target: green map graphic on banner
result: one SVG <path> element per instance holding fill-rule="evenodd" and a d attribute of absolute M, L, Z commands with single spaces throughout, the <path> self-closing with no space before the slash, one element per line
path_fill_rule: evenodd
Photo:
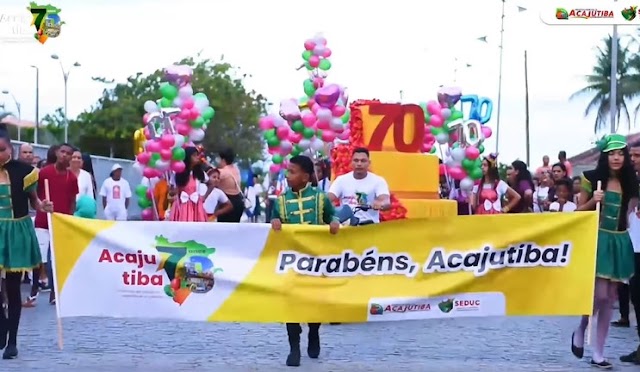
<path fill-rule="evenodd" d="M 181 306 L 191 293 L 207 293 L 215 286 L 214 273 L 222 272 L 222 268 L 216 268 L 210 256 L 217 252 L 215 248 L 209 247 L 194 240 L 171 242 L 163 236 L 155 236 L 155 246 L 160 255 L 160 260 L 157 271 L 164 270 L 170 281 L 170 285 L 165 285 L 164 290 L 165 294 L 170 297 Z"/>
<path fill-rule="evenodd" d="M 26 8 L 32 15 L 32 20 L 31 25 L 35 26 L 36 32 L 33 37 L 43 45 L 49 38 L 55 38 L 59 36 L 61 31 L 61 26 L 66 23 L 62 21 L 59 15 L 61 9 L 50 4 L 44 5 L 40 5 L 35 2 L 31 2 L 29 7 Z"/>

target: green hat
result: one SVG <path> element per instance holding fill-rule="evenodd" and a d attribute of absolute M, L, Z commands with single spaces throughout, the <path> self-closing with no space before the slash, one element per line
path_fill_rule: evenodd
<path fill-rule="evenodd" d="M 625 136 L 618 134 L 612 134 L 603 136 L 599 141 L 595 142 L 597 147 L 601 152 L 609 152 L 615 150 L 619 150 L 627 147 L 626 138 Z"/>

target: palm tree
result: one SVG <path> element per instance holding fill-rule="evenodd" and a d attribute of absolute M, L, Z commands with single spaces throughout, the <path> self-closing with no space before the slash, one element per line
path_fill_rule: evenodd
<path fill-rule="evenodd" d="M 612 46 L 612 37 L 608 36 L 604 40 L 604 47 L 597 47 L 596 63 L 590 75 L 584 76 L 588 85 L 570 96 L 573 99 L 587 95 L 592 95 L 593 97 L 587 106 L 584 113 L 585 117 L 597 110 L 597 114 L 594 126 L 594 132 L 606 128 L 610 112 L 610 81 Z M 640 76 L 636 67 L 640 65 L 640 61 L 630 49 L 628 45 L 623 47 L 618 38 L 618 59 L 617 74 L 618 80 L 616 105 L 617 111 L 616 130 L 620 121 L 620 116 L 624 115 L 630 128 L 631 122 L 626 102 L 640 93 Z"/>

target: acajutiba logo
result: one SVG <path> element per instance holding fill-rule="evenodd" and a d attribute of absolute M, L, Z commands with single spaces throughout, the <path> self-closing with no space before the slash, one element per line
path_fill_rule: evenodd
<path fill-rule="evenodd" d="M 382 315 L 384 311 L 382 306 L 374 303 L 370 305 L 370 308 L 369 313 L 372 315 Z"/>

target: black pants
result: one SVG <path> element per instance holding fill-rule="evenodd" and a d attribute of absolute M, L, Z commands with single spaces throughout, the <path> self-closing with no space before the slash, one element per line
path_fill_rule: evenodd
<path fill-rule="evenodd" d="M 631 278 L 629 286 L 629 292 L 632 303 L 634 307 L 636 320 L 638 325 L 640 326 L 640 253 L 635 253 L 634 257 L 635 259 L 635 275 Z M 638 335 L 640 338 L 640 327 L 638 327 Z"/>
<path fill-rule="evenodd" d="M 300 334 L 302 333 L 302 329 L 300 323 L 286 323 L 287 331 L 289 339 L 291 346 L 299 345 L 300 339 Z M 312 334 L 314 333 L 317 334 L 319 330 L 321 323 L 309 323 L 309 333 Z"/>
<path fill-rule="evenodd" d="M 20 288 L 23 276 L 21 272 L 7 272 L 5 281 L 7 298 L 7 309 L 8 317 L 5 316 L 4 310 L 0 309 L 0 341 L 4 341 L 4 340 L 8 332 L 8 345 L 17 346 L 17 335 L 22 306 L 21 299 L 22 301 Z M 6 346 L 1 344 L 0 345 L 3 349 Z M 4 302 L 3 297 L 0 302 Z"/>
<path fill-rule="evenodd" d="M 239 223 L 243 214 L 245 209 L 244 202 L 244 198 L 242 194 L 238 194 L 236 195 L 227 195 L 231 204 L 232 204 L 233 208 L 230 212 L 220 216 L 217 218 L 217 222 Z"/>
<path fill-rule="evenodd" d="M 618 297 L 619 305 L 620 319 L 625 320 L 629 320 L 630 308 L 630 296 L 629 285 L 624 283 L 618 283 Z"/>

